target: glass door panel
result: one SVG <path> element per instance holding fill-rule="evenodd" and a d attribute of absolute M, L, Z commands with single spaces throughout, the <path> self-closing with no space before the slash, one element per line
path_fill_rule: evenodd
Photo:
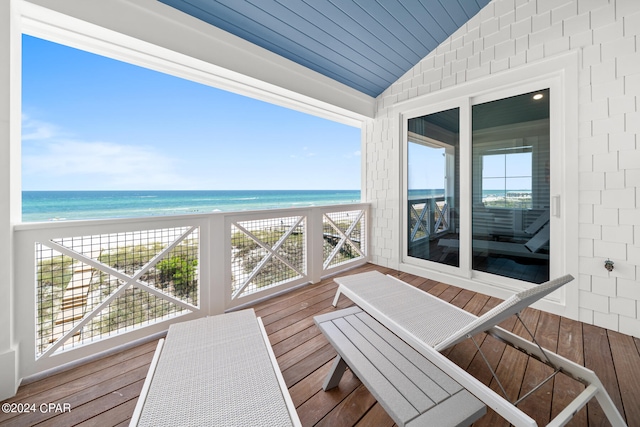
<path fill-rule="evenodd" d="M 407 178 L 408 224 L 407 250 L 408 256 L 454 266 L 459 266 L 459 160 L 459 109 L 456 108 L 408 120 Z"/>
<path fill-rule="evenodd" d="M 472 108 L 472 269 L 535 283 L 541 283 L 549 279 L 550 237 L 550 150 L 549 89 L 471 106 Z"/>

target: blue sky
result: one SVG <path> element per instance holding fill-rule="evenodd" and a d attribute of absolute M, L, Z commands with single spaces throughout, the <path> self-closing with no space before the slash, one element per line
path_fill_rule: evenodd
<path fill-rule="evenodd" d="M 22 190 L 201 190 L 278 189 L 360 189 L 360 129 L 291 110 L 32 37 L 23 35 L 23 97 Z"/>
<path fill-rule="evenodd" d="M 445 160 L 443 155 L 445 150 L 442 148 L 433 148 L 419 144 L 410 142 L 408 145 L 408 186 L 410 190 L 421 189 L 443 189 L 445 186 Z"/>

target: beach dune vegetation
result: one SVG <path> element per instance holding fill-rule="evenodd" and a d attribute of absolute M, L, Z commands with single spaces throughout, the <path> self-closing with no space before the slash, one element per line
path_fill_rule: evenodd
<path fill-rule="evenodd" d="M 113 301 L 105 311 L 98 316 L 87 329 L 90 336 L 109 333 L 118 329 L 135 326 L 183 310 L 175 304 L 157 297 L 142 289 L 131 287 Z M 163 290 L 176 297 L 197 306 L 198 292 L 197 268 L 198 262 L 198 240 L 188 240 L 178 245 L 138 279 L 145 283 Z M 146 244 L 123 246 L 101 254 L 99 260 L 109 266 L 131 275 L 142 268 L 161 252 L 166 246 L 158 242 Z M 97 290 L 104 297 L 111 294 L 122 282 L 101 271 Z"/>
<path fill-rule="evenodd" d="M 233 281 L 235 286 L 241 286 L 242 277 L 250 276 L 260 264 L 260 268 L 253 278 L 251 289 L 258 289 L 298 277 L 299 273 L 280 260 L 283 259 L 300 271 L 304 271 L 305 259 L 305 237 L 304 232 L 293 232 L 279 245 L 275 252 L 278 256 L 273 256 L 265 262 L 265 258 L 268 254 L 267 250 L 255 240 L 241 231 L 237 231 L 232 234 L 232 245 L 234 257 L 234 265 L 239 265 L 240 271 L 235 271 Z M 253 236 L 266 246 L 274 248 L 284 236 L 287 230 L 277 227 L 251 231 Z"/>
<path fill-rule="evenodd" d="M 197 270 L 198 260 L 182 256 L 173 256 L 159 262 L 156 266 L 160 273 L 160 287 L 165 288 L 172 284 L 177 295 L 182 296 L 188 296 L 197 286 L 196 276 Z"/>
<path fill-rule="evenodd" d="M 99 261 L 111 267 L 132 275 L 137 270 L 141 268 L 145 265 L 155 256 L 162 251 L 165 246 L 158 242 L 154 242 L 149 244 L 143 244 L 117 247 L 114 251 L 105 251 L 99 256 Z"/>

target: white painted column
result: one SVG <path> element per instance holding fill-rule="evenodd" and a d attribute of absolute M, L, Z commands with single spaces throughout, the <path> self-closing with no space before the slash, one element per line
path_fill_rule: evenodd
<path fill-rule="evenodd" d="M 323 249 L 324 245 L 323 232 L 323 214 L 321 210 L 316 208 L 310 210 L 307 219 L 307 268 L 307 272 L 311 283 L 316 283 L 321 282 L 323 270 Z"/>
<path fill-rule="evenodd" d="M 18 349 L 14 335 L 15 324 L 14 313 L 14 276 L 13 225 L 21 219 L 21 156 L 20 152 L 21 112 L 21 44 L 20 17 L 17 9 L 19 5 L 17 0 L 0 1 L 0 400 L 14 396 L 20 381 L 18 361 Z"/>
<path fill-rule="evenodd" d="M 201 286 L 203 290 L 206 288 L 208 292 L 208 306 L 207 311 L 208 315 L 215 315 L 224 313 L 231 296 L 231 268 L 228 267 L 231 262 L 230 224 L 227 223 L 226 216 L 220 215 L 212 215 L 209 220 L 209 229 L 207 238 L 208 248 L 202 248 L 201 256 L 203 257 L 200 266 L 201 270 L 205 265 L 208 269 L 207 275 L 208 279 L 201 280 Z"/>

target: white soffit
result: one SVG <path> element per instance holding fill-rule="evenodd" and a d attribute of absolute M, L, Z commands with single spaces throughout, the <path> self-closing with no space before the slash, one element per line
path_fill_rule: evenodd
<path fill-rule="evenodd" d="M 374 98 L 215 27 L 180 12 L 155 0 L 48 0 L 23 0 L 20 5 L 24 33 L 184 78 L 354 126 L 360 126 L 363 121 L 373 117 L 375 105 Z"/>

